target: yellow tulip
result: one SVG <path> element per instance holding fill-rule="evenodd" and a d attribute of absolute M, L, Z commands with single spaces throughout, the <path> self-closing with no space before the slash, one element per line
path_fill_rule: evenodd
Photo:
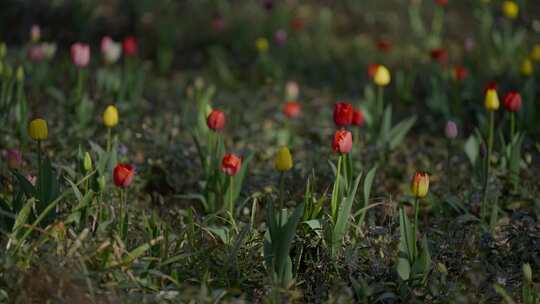
<path fill-rule="evenodd" d="M 109 105 L 105 110 L 103 114 L 103 121 L 105 125 L 107 128 L 111 128 L 115 127 L 118 123 L 119 119 L 119 116 L 117 108 L 113 105 Z"/>
<path fill-rule="evenodd" d="M 495 89 L 488 89 L 485 96 L 485 108 L 489 111 L 495 111 L 499 109 L 500 104 L 497 92 Z"/>
<path fill-rule="evenodd" d="M 540 44 L 536 44 L 531 52 L 530 56 L 532 60 L 536 61 L 540 61 Z"/>
<path fill-rule="evenodd" d="M 426 173 L 421 172 L 417 172 L 414 176 L 411 185 L 411 191 L 415 197 L 420 198 L 422 198 L 426 196 L 428 192 L 429 188 L 429 175 Z"/>
<path fill-rule="evenodd" d="M 378 65 L 374 77 L 374 81 L 376 85 L 381 86 L 386 86 L 390 83 L 391 79 L 391 76 L 389 70 L 383 65 Z"/>
<path fill-rule="evenodd" d="M 521 69 L 521 71 L 522 75 L 527 76 L 531 76 L 533 73 L 533 65 L 531 60 L 527 58 L 522 62 Z"/>
<path fill-rule="evenodd" d="M 287 147 L 282 147 L 278 152 L 275 157 L 274 164 L 277 170 L 282 171 L 282 172 L 290 170 L 293 166 L 293 162 L 292 157 L 290 151 Z"/>
<path fill-rule="evenodd" d="M 256 40 L 255 45 L 257 50 L 262 53 L 267 51 L 269 47 L 269 43 L 267 39 L 263 37 L 261 37 Z"/>
<path fill-rule="evenodd" d="M 502 5 L 502 9 L 504 16 L 510 19 L 514 19 L 517 18 L 519 11 L 519 7 L 517 3 L 513 1 L 504 1 Z"/>
<path fill-rule="evenodd" d="M 31 121 L 29 125 L 29 134 L 31 138 L 38 141 L 45 140 L 48 138 L 48 131 L 47 122 L 43 119 L 39 118 Z"/>

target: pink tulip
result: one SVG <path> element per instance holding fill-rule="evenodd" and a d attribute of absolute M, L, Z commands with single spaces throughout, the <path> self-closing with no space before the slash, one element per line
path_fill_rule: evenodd
<path fill-rule="evenodd" d="M 77 43 L 73 44 L 71 48 L 71 55 L 73 63 L 78 67 L 82 67 L 81 68 L 85 67 L 89 64 L 90 58 L 90 49 L 89 45 L 81 43 Z"/>

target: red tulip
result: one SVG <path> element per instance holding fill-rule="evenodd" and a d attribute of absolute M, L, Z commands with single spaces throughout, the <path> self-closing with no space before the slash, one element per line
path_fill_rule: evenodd
<path fill-rule="evenodd" d="M 207 120 L 207 127 L 215 131 L 218 131 L 224 128 L 225 122 L 225 115 L 222 111 L 215 109 L 213 109 L 211 113 L 208 115 Z"/>
<path fill-rule="evenodd" d="M 113 176 L 114 182 L 117 187 L 121 187 L 124 188 L 129 186 L 132 182 L 135 174 L 135 170 L 133 166 L 129 164 L 117 164 L 115 168 L 114 167 Z"/>
<path fill-rule="evenodd" d="M 459 81 L 462 81 L 468 77 L 468 70 L 466 67 L 462 66 L 456 66 L 454 69 L 454 78 Z"/>
<path fill-rule="evenodd" d="M 435 0 L 435 3 L 440 6 L 446 6 L 448 4 L 448 0 Z"/>
<path fill-rule="evenodd" d="M 373 79 L 376 73 L 379 66 L 379 64 L 369 64 L 368 67 L 368 75 L 369 79 Z"/>
<path fill-rule="evenodd" d="M 134 55 L 137 53 L 138 49 L 136 38 L 132 36 L 129 36 L 124 39 L 122 44 L 123 48 L 123 51 L 125 55 L 130 56 Z"/>
<path fill-rule="evenodd" d="M 303 19 L 299 17 L 296 17 L 290 21 L 290 25 L 292 29 L 298 32 L 303 30 L 305 26 L 305 23 Z"/>
<path fill-rule="evenodd" d="M 234 154 L 233 154 L 227 153 L 229 154 L 225 154 L 222 160 L 221 167 L 222 172 L 226 174 L 226 175 L 233 176 L 237 174 L 241 166 L 241 158 L 240 158 Z"/>
<path fill-rule="evenodd" d="M 335 104 L 334 110 L 333 117 L 335 123 L 337 127 L 347 126 L 351 124 L 352 123 L 353 115 L 353 108 L 351 104 L 343 102 L 340 102 Z"/>
<path fill-rule="evenodd" d="M 299 116 L 300 114 L 301 109 L 301 105 L 297 102 L 291 101 L 289 101 L 284 103 L 283 108 L 282 110 L 285 116 L 289 118 L 295 118 Z"/>
<path fill-rule="evenodd" d="M 517 112 L 520 110 L 522 102 L 522 98 L 520 94 L 518 92 L 514 91 L 510 91 L 504 98 L 504 106 L 507 111 L 512 112 Z"/>
<path fill-rule="evenodd" d="M 432 49 L 430 53 L 432 59 L 442 64 L 447 62 L 448 58 L 448 52 L 443 48 L 435 48 L 437 49 Z"/>
<path fill-rule="evenodd" d="M 484 93 L 485 93 L 489 90 L 497 90 L 497 85 L 496 81 L 493 80 L 489 82 L 484 88 Z"/>
<path fill-rule="evenodd" d="M 364 125 L 364 115 L 361 109 L 353 109 L 353 113 L 352 124 L 356 126 L 360 126 L 360 127 Z"/>
<path fill-rule="evenodd" d="M 332 146 L 334 146 L 333 147 L 334 152 L 344 153 L 348 153 L 351 151 L 352 147 L 352 133 L 346 130 L 339 130 L 335 132 L 335 133 Z"/>
<path fill-rule="evenodd" d="M 388 40 L 384 39 L 381 39 L 376 42 L 377 49 L 382 52 L 386 52 L 390 51 L 392 47 L 392 43 Z"/>

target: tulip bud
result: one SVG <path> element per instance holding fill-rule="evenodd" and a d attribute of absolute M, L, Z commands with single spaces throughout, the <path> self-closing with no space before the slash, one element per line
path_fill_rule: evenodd
<path fill-rule="evenodd" d="M 519 11 L 519 7 L 517 3 L 513 1 L 504 1 L 502 5 L 502 9 L 504 16 L 508 18 L 509 19 L 513 19 L 517 18 Z"/>
<path fill-rule="evenodd" d="M 22 163 L 22 154 L 20 150 L 16 149 L 9 149 L 6 154 L 7 162 L 9 169 L 15 170 L 20 168 L 20 167 Z"/>
<path fill-rule="evenodd" d="M 532 271 L 531 267 L 529 263 L 527 263 L 522 266 L 523 273 L 525 280 L 527 283 L 531 283 L 532 281 Z"/>
<path fill-rule="evenodd" d="M 135 174 L 135 170 L 133 166 L 129 164 L 117 164 L 114 169 L 113 174 L 113 178 L 114 182 L 117 187 L 125 188 L 129 186 L 132 182 Z"/>
<path fill-rule="evenodd" d="M 468 71 L 466 67 L 462 66 L 458 66 L 456 67 L 455 67 L 453 72 L 454 78 L 458 81 L 462 81 L 466 79 L 468 75 Z"/>
<path fill-rule="evenodd" d="M 360 127 L 364 125 L 364 115 L 361 109 L 353 109 L 353 111 L 352 124 Z"/>
<path fill-rule="evenodd" d="M 48 131 L 47 122 L 43 119 L 39 118 L 31 121 L 29 127 L 29 134 L 32 139 L 40 141 L 41 140 L 46 140 L 48 137 Z"/>
<path fill-rule="evenodd" d="M 287 33 L 285 30 L 281 29 L 279 30 L 277 30 L 274 34 L 274 42 L 279 46 L 284 46 L 287 40 Z"/>
<path fill-rule="evenodd" d="M 525 76 L 530 76 L 532 75 L 534 70 L 532 62 L 530 59 L 526 58 L 527 59 L 524 59 L 521 65 L 521 69 L 520 70 L 522 75 Z"/>
<path fill-rule="evenodd" d="M 126 56 L 131 56 L 135 55 L 138 51 L 138 47 L 136 38 L 132 36 L 127 36 L 123 41 L 122 45 L 124 54 L 128 55 Z"/>
<path fill-rule="evenodd" d="M 381 86 L 386 86 L 390 83 L 391 79 L 390 73 L 388 69 L 383 65 L 378 65 L 377 69 L 374 76 L 374 81 L 376 85 Z"/>
<path fill-rule="evenodd" d="M 344 154 L 348 153 L 351 151 L 352 147 L 352 136 L 351 132 L 344 130 L 339 130 L 335 132 L 335 133 L 332 146 L 333 146 L 333 148 L 334 152 L 338 152 Z"/>
<path fill-rule="evenodd" d="M 225 114 L 221 111 L 217 109 L 213 109 L 209 115 L 207 117 L 207 124 L 208 128 L 214 131 L 218 131 L 224 128 L 226 119 L 225 118 Z"/>
<path fill-rule="evenodd" d="M 122 47 L 120 43 L 116 42 L 111 38 L 108 36 L 106 36 L 102 38 L 101 43 L 101 51 L 104 57 L 105 62 L 109 64 L 111 64 L 115 62 L 119 59 L 122 52 Z"/>
<path fill-rule="evenodd" d="M 258 52 L 263 53 L 267 51 L 269 47 L 269 44 L 267 39 L 263 37 L 261 37 L 257 39 L 256 38 L 255 45 Z"/>
<path fill-rule="evenodd" d="M 225 154 L 222 160 L 221 167 L 222 172 L 230 176 L 235 176 L 238 172 L 241 166 L 241 158 L 240 158 L 234 154 L 228 153 L 229 154 Z"/>
<path fill-rule="evenodd" d="M 443 48 L 437 48 L 430 51 L 431 58 L 441 64 L 443 64 L 447 62 L 448 58 L 448 52 Z"/>
<path fill-rule="evenodd" d="M 115 127 L 118 123 L 119 119 L 119 116 L 117 108 L 113 105 L 108 105 L 103 114 L 103 121 L 105 125 L 107 128 L 111 128 Z"/>
<path fill-rule="evenodd" d="M 484 142 L 481 142 L 479 146 L 479 154 L 482 159 L 485 159 L 487 153 L 486 146 Z"/>
<path fill-rule="evenodd" d="M 274 164 L 277 170 L 280 171 L 284 172 L 285 171 L 289 171 L 293 166 L 293 162 L 292 157 L 290 151 L 287 147 L 282 147 L 278 152 L 275 157 Z"/>
<path fill-rule="evenodd" d="M 23 66 L 19 66 L 17 69 L 16 74 L 17 81 L 20 83 L 22 83 L 24 80 L 25 75 L 24 74 L 24 70 Z"/>
<path fill-rule="evenodd" d="M 92 161 L 92 159 L 89 153 L 90 152 L 86 152 L 84 156 L 83 166 L 85 171 L 87 172 L 91 171 L 93 166 Z"/>
<path fill-rule="evenodd" d="M 35 43 L 39 41 L 41 36 L 41 30 L 39 25 L 35 24 L 33 25 L 32 26 L 30 32 L 31 42 Z"/>
<path fill-rule="evenodd" d="M 36 185 L 37 177 L 33 175 L 29 174 L 26 177 L 27 181 L 34 186 Z"/>
<path fill-rule="evenodd" d="M 445 128 L 445 134 L 448 139 L 453 139 L 457 137 L 458 133 L 458 131 L 456 123 L 453 121 L 448 121 Z"/>
<path fill-rule="evenodd" d="M 98 184 L 100 191 L 104 191 L 106 187 L 106 180 L 105 175 L 104 177 L 103 175 L 98 178 Z"/>
<path fill-rule="evenodd" d="M 505 109 L 509 112 L 517 112 L 521 109 L 522 100 L 521 96 L 518 92 L 514 91 L 510 91 L 504 98 L 503 104 L 504 104 Z"/>
<path fill-rule="evenodd" d="M 297 100 L 297 99 L 299 95 L 299 86 L 297 82 L 295 81 L 288 81 L 285 86 L 285 95 L 286 99 L 291 100 Z"/>
<path fill-rule="evenodd" d="M 295 118 L 299 116 L 300 114 L 301 109 L 301 105 L 298 103 L 293 101 L 289 101 L 284 103 L 283 108 L 282 110 L 284 115 L 289 118 Z"/>
<path fill-rule="evenodd" d="M 411 191 L 415 197 L 420 198 L 422 198 L 426 196 L 428 192 L 429 188 L 429 176 L 427 173 L 421 172 L 417 172 L 414 176 L 411 183 Z"/>
<path fill-rule="evenodd" d="M 448 4 L 448 0 L 435 0 L 435 3 L 439 6 L 443 7 L 447 5 Z"/>
<path fill-rule="evenodd" d="M 487 111 L 494 111 L 498 110 L 499 106 L 499 100 L 498 95 L 496 89 L 492 88 L 488 88 L 485 95 L 485 107 Z"/>
<path fill-rule="evenodd" d="M 71 55 L 73 63 L 78 67 L 82 68 L 87 66 L 89 64 L 90 58 L 90 46 L 86 44 L 80 43 L 76 43 L 72 45 L 71 50 Z"/>
<path fill-rule="evenodd" d="M 334 121 L 336 126 L 340 127 L 347 126 L 351 124 L 353 119 L 353 108 L 351 104 L 343 102 L 340 102 L 335 104 L 333 116 Z"/>
<path fill-rule="evenodd" d="M 540 43 L 534 46 L 532 51 L 531 52 L 530 56 L 532 60 L 536 61 L 540 61 Z"/>

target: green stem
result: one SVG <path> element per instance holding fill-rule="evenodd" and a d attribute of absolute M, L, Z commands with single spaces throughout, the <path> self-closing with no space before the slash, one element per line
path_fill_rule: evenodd
<path fill-rule="evenodd" d="M 515 123 L 515 114 L 516 113 L 512 112 L 510 114 L 510 132 L 511 138 L 510 136 L 510 141 L 511 143 L 515 135 L 515 128 L 516 130 Z"/>
<path fill-rule="evenodd" d="M 79 103 L 81 102 L 83 91 L 83 69 L 79 68 L 78 71 L 77 77 L 76 94 L 76 102 Z"/>
<path fill-rule="evenodd" d="M 285 180 L 284 175 L 285 177 L 284 172 L 282 172 L 280 173 L 279 192 L 279 211 L 280 213 L 284 206 L 284 182 Z"/>
<path fill-rule="evenodd" d="M 340 184 L 341 170 L 343 154 L 340 154 L 338 160 L 337 170 L 336 174 L 335 185 L 333 191 L 333 196 L 335 199 L 334 203 L 333 201 L 332 212 L 332 216 L 334 220 L 334 224 L 337 220 L 337 215 L 339 207 L 339 203 L 340 193 L 339 194 Z"/>
<path fill-rule="evenodd" d="M 382 117 L 384 110 L 384 94 L 383 87 L 381 86 L 377 86 L 377 108 L 376 113 L 377 111 L 377 116 L 382 122 Z"/>
<path fill-rule="evenodd" d="M 234 178 L 235 177 L 231 176 L 228 178 L 230 179 L 229 188 L 229 198 L 228 209 L 230 213 L 231 219 L 234 220 L 234 202 L 233 200 Z"/>
<path fill-rule="evenodd" d="M 112 144 L 112 132 L 111 128 L 108 128 L 107 139 L 107 152 L 110 153 Z"/>
<path fill-rule="evenodd" d="M 451 156 L 451 142 L 449 138 L 447 141 L 447 150 L 446 171 L 447 177 L 448 189 L 450 192 L 452 187 L 451 178 L 451 168 L 450 164 Z"/>
<path fill-rule="evenodd" d="M 42 160 L 42 153 L 41 140 L 37 140 L 37 144 L 38 162 L 38 176 L 40 176 Z"/>
<path fill-rule="evenodd" d="M 489 119 L 489 124 L 487 148 L 487 153 L 485 163 L 485 171 L 483 191 L 483 197 L 481 211 L 482 218 L 486 213 L 487 192 L 488 184 L 490 169 L 490 163 L 493 146 L 494 121 L 494 112 L 490 110 Z"/>
<path fill-rule="evenodd" d="M 417 239 L 417 232 L 419 231 L 418 226 L 419 203 L 419 198 L 417 195 L 415 198 L 414 210 L 415 216 L 414 221 L 413 240 L 413 254 L 412 258 L 414 259 L 413 263 L 416 259 L 417 253 L 417 243 L 416 245 Z"/>

